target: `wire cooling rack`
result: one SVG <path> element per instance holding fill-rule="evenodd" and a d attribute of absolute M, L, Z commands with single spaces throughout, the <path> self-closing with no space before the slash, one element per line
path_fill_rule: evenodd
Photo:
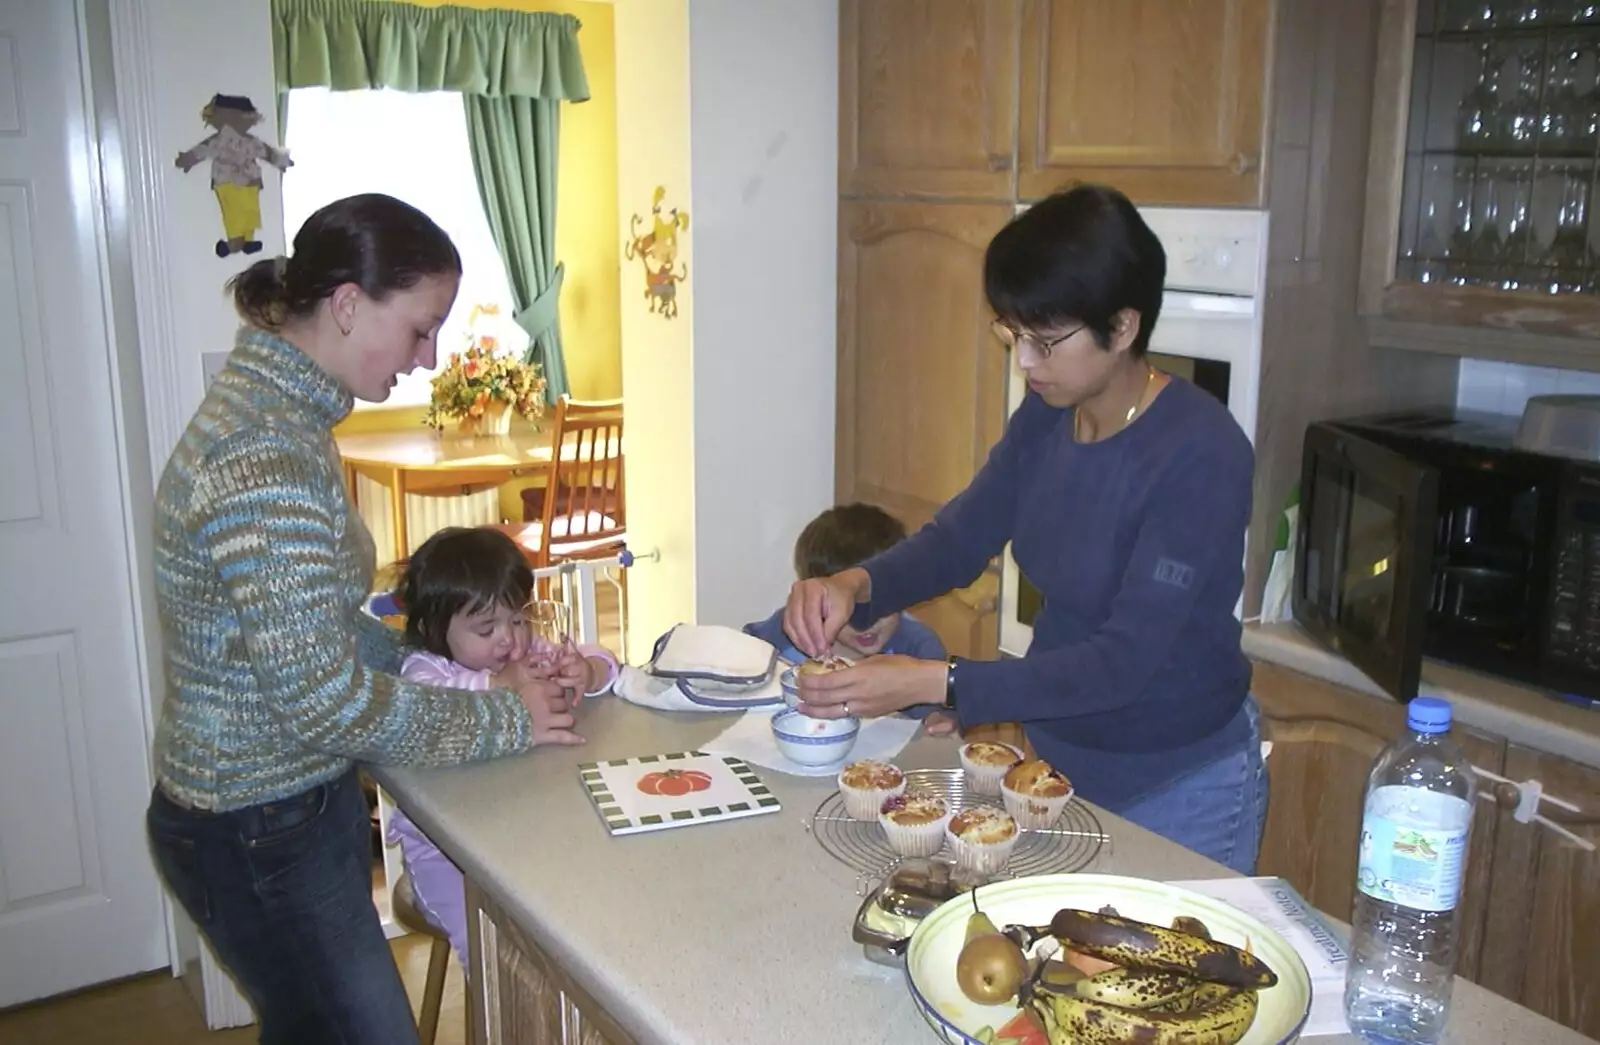
<path fill-rule="evenodd" d="M 1005 872 L 1009 877 L 1079 871 L 1090 864 L 1110 839 L 1086 804 L 1071 799 L 1054 825 L 1047 829 L 1023 831 Z M 858 885 L 887 876 L 901 858 L 888 844 L 879 824 L 854 820 L 846 813 L 841 795 L 836 790 L 821 802 L 805 826 L 825 851 L 858 872 Z M 915 769 L 905 772 L 908 790 L 922 789 L 941 795 L 953 813 L 976 804 L 1000 805 L 999 799 L 968 794 L 962 769 Z M 947 845 L 938 858 L 953 860 Z"/>

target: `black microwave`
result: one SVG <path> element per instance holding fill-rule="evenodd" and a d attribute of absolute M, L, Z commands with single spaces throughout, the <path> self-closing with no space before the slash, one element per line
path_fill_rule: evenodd
<path fill-rule="evenodd" d="M 1526 683 L 1578 703 L 1600 707 L 1600 465 L 1520 450 L 1513 443 L 1518 419 L 1438 408 L 1311 424 L 1305 436 L 1292 604 L 1295 620 L 1315 637 L 1342 654 L 1398 700 L 1411 700 L 1417 693 L 1423 657 L 1429 657 Z"/>

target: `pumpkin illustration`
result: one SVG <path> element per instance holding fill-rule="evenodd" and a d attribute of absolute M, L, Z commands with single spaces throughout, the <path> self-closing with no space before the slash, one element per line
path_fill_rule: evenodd
<path fill-rule="evenodd" d="M 679 770 L 673 769 L 645 774 L 637 781 L 637 788 L 645 794 L 675 797 L 709 789 L 711 785 L 711 778 L 707 773 L 697 770 Z"/>

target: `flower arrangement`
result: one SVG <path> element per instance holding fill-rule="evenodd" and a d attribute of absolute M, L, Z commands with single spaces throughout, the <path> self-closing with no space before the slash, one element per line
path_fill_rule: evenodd
<path fill-rule="evenodd" d="M 440 430 L 447 420 L 455 420 L 464 434 L 490 433 L 504 434 L 509 428 L 512 413 L 531 418 L 543 416 L 546 382 L 535 363 L 525 363 L 498 350 L 498 338 L 483 329 L 485 318 L 498 316 L 498 305 L 475 305 L 468 321 L 467 348 L 452 355 L 432 379 L 430 402 L 423 423 Z"/>

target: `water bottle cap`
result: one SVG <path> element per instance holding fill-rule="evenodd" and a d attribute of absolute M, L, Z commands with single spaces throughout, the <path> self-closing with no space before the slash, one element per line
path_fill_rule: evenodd
<path fill-rule="evenodd" d="M 1436 697 L 1420 696 L 1409 702 L 1407 710 L 1407 719 L 1408 727 L 1417 732 L 1431 734 L 1447 732 L 1450 727 L 1452 716 L 1451 705 L 1445 700 Z"/>

